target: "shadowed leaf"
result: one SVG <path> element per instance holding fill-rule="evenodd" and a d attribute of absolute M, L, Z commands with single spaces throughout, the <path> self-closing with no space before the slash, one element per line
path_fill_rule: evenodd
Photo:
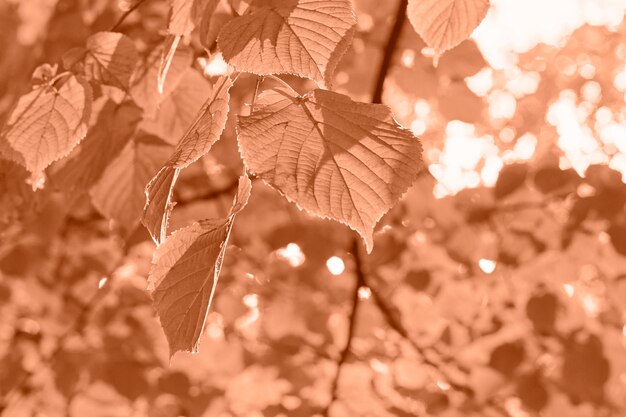
<path fill-rule="evenodd" d="M 86 45 L 86 55 L 84 63 L 86 76 L 90 79 L 126 90 L 130 87 L 130 80 L 138 60 L 138 55 L 132 40 L 121 33 L 111 32 L 100 32 L 88 37 Z"/>

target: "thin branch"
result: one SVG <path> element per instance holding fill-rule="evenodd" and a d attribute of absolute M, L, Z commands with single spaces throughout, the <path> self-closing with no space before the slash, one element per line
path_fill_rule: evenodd
<path fill-rule="evenodd" d="M 147 0 L 138 0 L 134 5 L 125 12 L 124 13 L 112 27 L 109 31 L 114 31 L 124 22 L 126 18 L 142 4 Z"/>
<path fill-rule="evenodd" d="M 408 0 L 400 0 L 394 23 L 389 36 L 379 70 L 377 79 L 372 98 L 372 103 L 382 103 L 382 94 L 385 80 L 391 66 L 392 61 L 406 18 L 406 11 Z"/>
<path fill-rule="evenodd" d="M 331 390 L 331 398 L 324 412 L 324 416 L 328 416 L 330 408 L 334 402 L 338 399 L 338 392 L 339 382 L 343 366 L 347 361 L 351 353 L 353 341 L 357 325 L 357 318 L 360 304 L 359 289 L 365 285 L 365 277 L 362 268 L 362 264 L 359 253 L 360 247 L 360 238 L 355 236 L 351 250 L 354 260 L 354 264 L 356 281 L 352 295 L 352 309 L 349 318 L 349 326 L 346 344 L 337 363 L 337 371 L 334 378 Z"/>

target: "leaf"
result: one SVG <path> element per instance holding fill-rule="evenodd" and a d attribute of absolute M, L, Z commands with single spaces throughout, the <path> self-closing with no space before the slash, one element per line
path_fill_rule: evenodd
<path fill-rule="evenodd" d="M 177 86 L 185 72 L 191 65 L 193 60 L 192 51 L 187 47 L 178 47 L 175 51 L 168 71 L 167 80 L 163 87 L 163 93 L 160 94 L 158 88 L 158 81 L 161 58 L 164 49 L 167 45 L 163 44 L 151 52 L 144 62 L 140 64 L 133 75 L 131 83 L 131 95 L 134 101 L 144 110 L 146 117 L 153 119 L 160 104 Z"/>
<path fill-rule="evenodd" d="M 86 54 L 84 63 L 85 73 L 88 78 L 102 83 L 120 88 L 124 90 L 128 90 L 130 86 L 130 80 L 138 60 L 138 54 L 132 40 L 123 34 L 115 32 L 99 32 L 87 38 L 86 47 Z"/>
<path fill-rule="evenodd" d="M 453 48 L 469 37 L 485 16 L 490 6 L 489 0 L 408 0 L 407 14 L 413 27 L 426 43 L 435 50 L 437 56 L 448 50 Z"/>
<path fill-rule="evenodd" d="M 528 168 L 527 164 L 521 163 L 517 163 L 515 164 L 505 165 L 500 172 L 494 188 L 494 194 L 497 199 L 501 199 L 511 194 L 524 185 L 528 174 Z"/>
<path fill-rule="evenodd" d="M 226 61 L 239 70 L 261 75 L 280 74 L 294 74 L 330 84 L 333 69 L 350 44 L 356 19 L 349 0 L 257 0 L 251 3 L 251 12 L 232 20 L 223 27 L 218 37 L 218 43 Z"/>
<path fill-rule="evenodd" d="M 373 228 L 384 213 L 388 211 L 415 180 L 421 167 L 421 144 L 412 134 L 397 123 L 387 106 L 354 102 L 349 97 L 333 92 L 317 89 L 302 97 L 283 89 L 264 91 L 257 100 L 255 111 L 249 116 L 240 116 L 238 126 L 240 151 L 251 173 L 260 177 L 302 208 L 318 216 L 336 220 L 356 230 L 365 240 L 370 253 L 373 245 Z"/>
<path fill-rule="evenodd" d="M 247 204 L 251 189 L 251 181 L 245 176 L 240 178 L 238 191 L 229 215 L 226 219 L 212 220 L 205 220 L 174 232 L 155 251 L 148 280 L 148 289 L 152 294 L 154 305 L 159 317 L 170 347 L 170 357 L 179 350 L 197 352 L 199 339 L 202 333 L 208 312 L 215 290 L 221 268 L 227 242 L 235 215 Z"/>
<path fill-rule="evenodd" d="M 167 142 L 175 145 L 178 141 L 185 133 L 188 127 L 192 124 L 194 120 L 211 91 L 211 84 L 197 71 L 189 67 L 183 75 L 179 84 L 175 90 L 163 101 L 153 120 L 148 120 L 143 122 L 141 128 L 158 136 Z"/>
<path fill-rule="evenodd" d="M 141 110 L 133 103 L 128 101 L 121 104 L 116 103 L 107 99 L 102 106 L 95 123 L 90 129 L 84 141 L 76 148 L 62 167 L 52 175 L 53 182 L 72 196 L 79 192 L 86 191 L 99 180 L 103 172 L 112 160 L 119 154 L 130 139 L 135 133 L 137 125 L 141 119 Z"/>
<path fill-rule="evenodd" d="M 66 156 L 85 136 L 91 111 L 91 90 L 88 84 L 72 75 L 54 84 L 42 84 L 29 93 L 21 97 L 9 117 L 7 125 L 3 131 L 0 146 L 4 155 L 26 167 L 31 173 L 33 179 L 41 178 L 44 169 L 54 161 Z"/>
<path fill-rule="evenodd" d="M 172 149 L 156 138 L 143 136 L 129 142 L 124 148 L 118 157 L 106 168 L 100 180 L 90 191 L 94 206 L 106 217 L 117 221 L 126 236 L 133 231 L 139 222 L 144 204 L 144 187 L 166 159 Z"/>
<path fill-rule="evenodd" d="M 219 78 L 212 87 L 211 93 L 195 119 L 179 142 L 173 154 L 157 174 L 150 182 L 146 188 L 146 195 L 147 199 L 143 214 L 142 221 L 157 244 L 162 242 L 165 238 L 169 215 L 173 207 L 171 199 L 174 186 L 180 170 L 190 165 L 209 151 L 212 146 L 220 137 L 225 127 L 229 108 L 229 90 L 232 85 L 230 78 L 224 76 Z"/>
<path fill-rule="evenodd" d="M 172 7 L 172 11 L 168 28 L 170 34 L 180 37 L 188 38 L 195 27 L 199 25 L 200 21 L 204 19 L 210 19 L 219 3 L 219 0 L 173 0 Z"/>

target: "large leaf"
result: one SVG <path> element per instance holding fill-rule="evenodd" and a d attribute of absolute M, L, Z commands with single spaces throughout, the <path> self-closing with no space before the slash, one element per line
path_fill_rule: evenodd
<path fill-rule="evenodd" d="M 310 78 L 328 84 L 335 67 L 349 45 L 356 20 L 349 0 L 255 0 L 250 7 L 251 12 L 232 20 L 223 27 L 218 38 L 218 43 L 227 62 L 239 70 L 262 75 L 281 73 L 288 73 Z"/>
<path fill-rule="evenodd" d="M 174 152 L 158 173 L 150 182 L 146 188 L 146 194 L 147 200 L 142 221 L 155 241 L 159 243 L 165 239 L 168 219 L 172 206 L 171 198 L 174 186 L 180 170 L 190 165 L 209 151 L 212 146 L 220 137 L 225 127 L 229 108 L 229 90 L 233 82 L 227 77 L 220 77 L 212 87 L 211 93 L 192 124 L 188 128 L 178 144 Z"/>
<path fill-rule="evenodd" d="M 51 176 L 55 185 L 73 195 L 86 191 L 98 180 L 109 163 L 119 154 L 130 139 L 135 133 L 137 125 L 141 119 L 141 110 L 133 103 L 129 101 L 119 104 L 107 99 L 101 106 L 96 121 L 90 129 L 85 139 L 72 153 L 65 164 Z"/>
<path fill-rule="evenodd" d="M 91 79 L 126 90 L 130 87 L 130 80 L 138 60 L 138 55 L 132 40 L 123 34 L 115 32 L 99 32 L 87 38 L 86 47 L 86 54 L 84 62 L 85 68 L 85 74 Z"/>
<path fill-rule="evenodd" d="M 106 168 L 101 178 L 91 190 L 91 194 L 94 206 L 106 217 L 117 221 L 123 233 L 127 235 L 138 225 L 144 204 L 144 188 L 152 176 L 158 171 L 159 167 L 167 158 L 171 151 L 171 147 L 166 145 L 158 139 L 150 136 L 143 136 L 129 142 L 116 159 Z"/>
<path fill-rule="evenodd" d="M 313 214 L 341 222 L 356 230 L 365 240 L 369 252 L 373 245 L 373 228 L 382 215 L 390 209 L 416 178 L 421 166 L 421 145 L 411 132 L 399 126 L 386 106 L 354 102 L 349 97 L 336 93 L 318 89 L 302 97 L 282 89 L 263 92 L 259 97 L 255 110 L 250 116 L 239 116 L 239 146 L 247 166 L 251 172 L 282 192 L 287 198 Z"/>
<path fill-rule="evenodd" d="M 239 182 L 239 187 L 229 216 L 225 219 L 203 221 L 174 232 L 155 252 L 148 280 L 148 288 L 152 293 L 155 307 L 170 346 L 170 357 L 179 350 L 197 352 L 199 339 L 201 336 L 220 272 L 227 242 L 235 215 L 246 205 L 251 189 L 251 181 L 244 175 Z"/>
<path fill-rule="evenodd" d="M 428 45 L 434 49 L 438 55 L 456 46 L 469 37 L 485 16 L 490 6 L 489 0 L 409 0 L 407 12 L 411 24 Z"/>
<path fill-rule="evenodd" d="M 42 84 L 29 93 L 21 97 L 13 110 L 3 131 L 0 140 L 0 148 L 4 156 L 25 166 L 32 174 L 35 179 L 41 178 L 43 170 L 54 161 L 67 155 L 85 136 L 91 111 L 91 105 L 92 97 L 89 85 L 75 77 L 70 75 L 52 85 L 48 84 Z"/>
<path fill-rule="evenodd" d="M 201 20 L 210 18 L 219 4 L 219 0 L 173 0 L 172 5 L 172 11 L 168 28 L 170 34 L 177 36 L 189 37 L 193 29 L 199 24 Z"/>

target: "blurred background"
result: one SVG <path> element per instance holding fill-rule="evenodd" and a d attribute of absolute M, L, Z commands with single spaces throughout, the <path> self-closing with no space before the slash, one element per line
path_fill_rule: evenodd
<path fill-rule="evenodd" d="M 490 12 L 471 38 L 433 63 L 433 53 L 406 22 L 384 85 L 383 101 L 422 141 L 426 169 L 401 202 L 378 224 L 373 254 L 355 252 L 348 228 L 306 215 L 259 181 L 255 181 L 250 205 L 237 217 L 199 354 L 178 353 L 169 361 L 167 344 L 145 287 L 154 245 L 141 226 L 127 230 L 98 213 L 89 194 L 65 190 L 53 165 L 45 188 L 32 193 L 23 169 L 0 160 L 0 409 L 3 416 L 272 417 L 287 416 L 626 417 L 626 35 L 625 0 L 493 0 Z M 18 97 L 28 91 L 32 71 L 41 63 L 59 63 L 67 50 L 82 45 L 89 34 L 110 28 L 133 3 L 123 0 L 0 0 L 0 124 L 4 121 Z M 225 134 L 209 155 L 183 173 L 176 190 L 172 230 L 198 219 L 226 214 L 241 166 L 234 131 L 235 117 L 230 117 Z M 369 102 L 399 1 L 354 0 L 359 22 L 355 40 L 336 72 L 335 90 Z M 164 0 L 147 0 L 120 27 L 144 52 L 163 41 L 170 5 Z M 208 55 L 196 38 L 187 49 L 194 67 L 209 80 L 227 70 L 219 54 Z M 232 91 L 232 113 L 246 112 L 255 80 L 242 76 Z M 143 120 L 139 132 L 162 139 L 159 146 L 169 152 L 172 140 L 156 122 Z M 231 11 L 222 3 L 215 14 L 215 28 Z M 182 81 L 171 96 L 184 96 L 189 86 Z M 342 358 L 349 334 L 350 354 Z"/>

